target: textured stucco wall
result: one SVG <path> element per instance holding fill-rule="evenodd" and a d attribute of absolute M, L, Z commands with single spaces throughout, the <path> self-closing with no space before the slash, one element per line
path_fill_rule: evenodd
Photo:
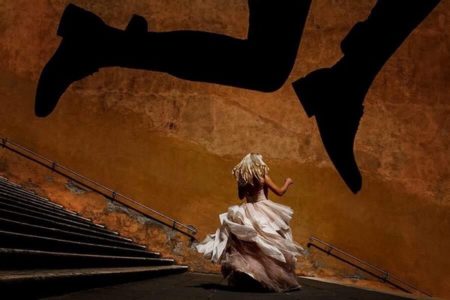
<path fill-rule="evenodd" d="M 273 199 L 290 205 L 296 212 L 292 225 L 296 239 L 304 244 L 309 236 L 315 235 L 390 271 L 420 287 L 439 295 L 450 295 L 450 261 L 446 255 L 450 250 L 448 231 L 450 227 L 449 118 L 450 105 L 449 20 L 450 3 L 444 0 L 411 35 L 380 72 L 368 94 L 355 148 L 364 179 L 363 190 L 356 196 L 352 195 L 337 176 L 323 149 L 314 120 L 306 118 L 289 83 L 320 67 L 329 66 L 341 56 L 339 43 L 355 22 L 366 17 L 376 1 L 325 0 L 313 1 L 296 64 L 288 82 L 278 91 L 268 94 L 210 84 L 184 81 L 160 73 L 113 68 L 104 70 L 73 85 L 62 98 L 55 112 L 45 120 L 33 117 L 34 90 L 40 71 L 60 41 L 55 32 L 62 10 L 69 1 L 44 0 L 28 1 L 2 1 L 0 5 L 0 135 L 6 136 L 135 198 L 200 229 L 199 237 L 214 230 L 218 223 L 217 215 L 229 206 L 238 202 L 230 172 L 233 165 L 248 151 L 258 151 L 264 155 L 272 170 L 273 177 L 280 182 L 286 176 L 293 177 L 295 184 L 285 197 Z M 124 28 L 133 12 L 141 14 L 149 20 L 151 30 L 162 31 L 181 29 L 205 30 L 244 38 L 247 30 L 247 7 L 245 0 L 183 0 L 113 1 L 72 1 L 95 12 L 111 25 Z"/>
<path fill-rule="evenodd" d="M 136 243 L 147 246 L 150 251 L 156 251 L 161 253 L 162 257 L 174 258 L 177 264 L 189 265 L 189 271 L 213 273 L 220 272 L 220 265 L 213 264 L 196 251 L 195 247 L 198 242 L 192 241 L 186 236 L 134 210 L 130 209 L 119 203 L 107 199 L 92 191 L 81 186 L 54 172 L 16 154 L 6 149 L 0 150 L 0 176 L 22 186 L 27 190 L 32 191 L 84 216 L 92 219 L 95 223 L 105 225 L 108 229 L 116 231 L 123 236 L 133 239 Z M 297 258 L 296 273 L 301 276 L 318 277 L 322 280 L 331 280 L 332 282 L 359 287 L 374 289 L 384 292 L 399 292 L 398 288 L 376 280 L 365 274 L 336 263 L 334 259 L 323 260 L 323 257 L 316 257 L 314 253 L 305 253 L 305 255 Z"/>

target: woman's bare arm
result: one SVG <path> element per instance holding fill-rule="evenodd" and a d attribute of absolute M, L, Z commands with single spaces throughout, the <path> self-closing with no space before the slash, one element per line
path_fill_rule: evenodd
<path fill-rule="evenodd" d="M 265 183 L 276 195 L 280 196 L 284 195 L 288 188 L 293 182 L 291 178 L 287 178 L 285 181 L 284 185 L 281 188 L 276 185 L 268 175 L 265 175 Z"/>

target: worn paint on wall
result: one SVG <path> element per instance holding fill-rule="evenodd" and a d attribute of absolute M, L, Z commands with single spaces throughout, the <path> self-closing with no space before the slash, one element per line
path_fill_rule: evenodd
<path fill-rule="evenodd" d="M 450 262 L 446 256 L 450 249 L 448 231 L 450 227 L 449 120 L 450 69 L 449 62 L 449 2 L 443 1 L 411 35 L 384 67 L 369 92 L 355 146 L 358 162 L 362 169 L 364 180 L 363 191 L 355 196 L 348 191 L 332 167 L 323 149 L 314 120 L 306 118 L 289 83 L 315 69 L 333 64 L 340 56 L 339 43 L 355 22 L 367 16 L 375 1 L 325 0 L 313 1 L 295 67 L 286 85 L 274 93 L 263 93 L 203 83 L 185 81 L 160 73 L 112 68 L 104 70 L 73 85 L 62 98 L 55 112 L 45 120 L 33 117 L 34 93 L 40 71 L 60 41 L 55 32 L 62 10 L 69 1 L 43 0 L 0 1 L 0 135 L 8 137 L 174 217 L 200 228 L 199 237 L 213 231 L 218 224 L 218 214 L 238 202 L 230 170 L 246 152 L 260 151 L 269 163 L 274 178 L 279 182 L 289 175 L 296 182 L 284 198 L 272 198 L 293 207 L 295 213 L 292 225 L 295 237 L 303 245 L 309 236 L 315 235 L 383 268 L 416 285 L 437 295 L 450 295 Z M 111 25 L 124 28 L 133 12 L 148 17 L 151 30 L 163 31 L 182 29 L 206 30 L 244 38 L 247 28 L 247 9 L 245 0 L 218 1 L 183 0 L 113 1 L 72 1 L 95 12 Z"/>

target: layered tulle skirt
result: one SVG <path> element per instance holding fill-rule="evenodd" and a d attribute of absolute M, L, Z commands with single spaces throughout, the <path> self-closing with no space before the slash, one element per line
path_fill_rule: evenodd
<path fill-rule="evenodd" d="M 198 251 L 214 262 L 222 264 L 222 274 L 227 278 L 230 285 L 238 285 L 243 280 L 235 280 L 244 273 L 260 284 L 262 288 L 279 292 L 299 288 L 295 272 L 296 256 L 301 254 L 303 248 L 293 241 L 291 230 L 289 225 L 293 212 L 290 207 L 267 200 L 262 200 L 254 203 L 246 203 L 229 207 L 228 212 L 219 215 L 221 225 L 214 234 L 209 235 L 196 247 Z"/>

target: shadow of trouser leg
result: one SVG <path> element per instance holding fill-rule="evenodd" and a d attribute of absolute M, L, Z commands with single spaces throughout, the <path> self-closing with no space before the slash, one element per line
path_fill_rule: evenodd
<path fill-rule="evenodd" d="M 240 39 L 218 34 L 197 31 L 155 32 L 146 32 L 147 22 L 136 16 L 125 31 L 108 26 L 96 15 L 72 4 L 66 7 L 60 22 L 58 34 L 64 38 L 59 48 L 44 68 L 39 81 L 36 96 L 36 115 L 44 117 L 51 113 L 61 96 L 72 82 L 79 80 L 103 67 L 115 66 L 165 72 L 184 79 L 209 82 L 263 91 L 272 91 L 277 89 L 285 82 L 293 65 L 311 0 L 282 1 L 276 0 L 249 0 L 250 13 L 248 39 Z"/>
<path fill-rule="evenodd" d="M 388 59 L 398 48 L 408 36 L 425 18 L 436 6 L 441 0 L 399 0 L 395 1 L 383 0 L 378 0 L 377 4 L 372 10 L 368 18 L 364 22 L 360 22 L 355 25 L 341 43 L 341 48 L 350 66 L 354 68 L 355 77 L 357 76 L 364 75 L 372 80 Z M 361 70 L 356 68 L 360 66 Z"/>
<path fill-rule="evenodd" d="M 249 27 L 247 39 L 239 39 L 224 35 L 197 31 L 153 32 L 149 33 L 146 38 L 129 44 L 136 49 L 138 54 L 134 53 L 135 60 L 130 66 L 125 59 L 122 64 L 131 67 L 166 72 L 183 79 L 215 83 L 260 91 L 270 92 L 280 88 L 287 78 L 294 64 L 297 52 L 311 0 L 286 1 L 272 0 L 249 0 Z M 113 57 L 111 65 L 115 64 Z"/>
<path fill-rule="evenodd" d="M 330 158 L 344 181 L 355 194 L 360 190 L 362 182 L 361 175 L 355 160 L 353 149 L 354 140 L 363 112 L 363 102 L 366 94 L 375 77 L 385 63 L 406 38 L 434 8 L 440 2 L 436 0 L 379 0 L 365 21 L 357 23 L 341 43 L 344 56 L 331 68 L 317 70 L 294 82 L 293 87 L 308 116 L 315 116 L 324 146 Z"/>

